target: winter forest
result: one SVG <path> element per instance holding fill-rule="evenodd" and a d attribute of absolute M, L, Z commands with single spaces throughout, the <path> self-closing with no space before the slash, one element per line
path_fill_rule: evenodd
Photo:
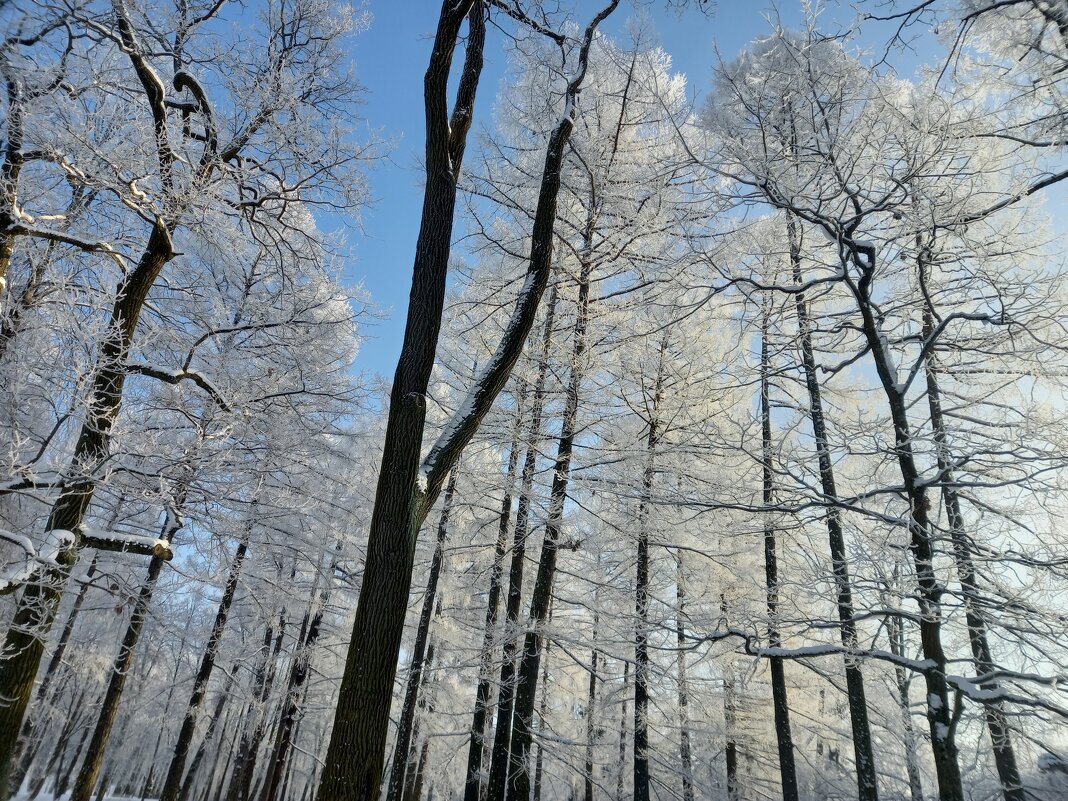
<path fill-rule="evenodd" d="M 926 801 L 1068 801 L 1068 0 L 779 0 L 779 6 L 720 0 L 403 0 L 168 0 L 0 0 L 0 801 Z M 375 118 L 365 73 L 397 70 L 386 94 L 418 110 L 404 145 Z M 383 173 L 414 192 L 404 238 L 373 214 Z M 392 12 L 422 57 L 403 66 L 376 21 Z M 686 27 L 707 44 L 683 53 L 659 29 Z M 404 302 L 387 307 L 375 296 L 375 281 L 394 281 Z M 361 243 L 385 240 L 397 259 L 361 259 Z M 392 348 L 386 369 L 360 361 L 374 348 Z M 744 7 L 756 27 L 742 39 L 732 27 Z"/>

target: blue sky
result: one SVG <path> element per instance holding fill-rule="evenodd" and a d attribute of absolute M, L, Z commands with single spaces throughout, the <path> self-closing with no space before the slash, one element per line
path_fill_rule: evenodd
<path fill-rule="evenodd" d="M 419 159 L 423 146 L 422 81 L 440 5 L 437 0 L 371 1 L 368 7 L 374 17 L 370 29 L 356 40 L 354 55 L 358 76 L 369 92 L 363 112 L 369 124 L 395 143 L 389 162 L 381 162 L 370 177 L 376 204 L 363 215 L 363 231 L 349 231 L 348 239 L 353 255 L 345 271 L 348 280 L 361 283 L 387 318 L 366 329 L 367 337 L 355 366 L 391 379 L 401 343 L 421 201 Z M 713 42 L 725 58 L 735 56 L 750 40 L 769 31 L 768 16 L 776 14 L 788 26 L 801 22 L 801 0 L 783 0 L 779 2 L 720 0 L 712 16 L 691 8 L 680 12 L 669 10 L 664 0 L 638 3 L 639 10 L 651 21 L 664 49 L 672 56 L 675 69 L 687 76 L 691 91 L 701 97 L 708 89 L 714 59 Z M 486 60 L 476 112 L 476 125 L 491 125 L 491 110 L 503 75 L 505 56 L 503 36 L 491 26 L 487 37 Z M 637 13 L 635 5 L 626 0 L 602 29 L 625 40 L 625 23 Z M 820 17 L 824 27 L 850 23 L 853 13 L 845 3 L 834 5 Z M 579 20 L 584 22 L 603 5 L 603 0 L 577 0 Z"/>

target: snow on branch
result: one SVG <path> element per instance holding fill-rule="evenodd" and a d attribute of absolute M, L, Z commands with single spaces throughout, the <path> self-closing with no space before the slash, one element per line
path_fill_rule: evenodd
<path fill-rule="evenodd" d="M 101 550 L 123 552 L 155 557 L 168 561 L 174 556 L 170 544 L 167 540 L 159 538 L 93 529 L 83 525 L 80 529 L 84 546 Z"/>
<path fill-rule="evenodd" d="M 0 541 L 5 541 L 13 544 L 22 551 L 22 558 L 14 560 L 12 564 L 0 570 L 0 595 L 12 592 L 31 580 L 41 567 L 55 567 L 61 553 L 74 546 L 76 539 L 72 532 L 61 529 L 51 530 L 45 534 L 45 540 L 40 549 L 35 548 L 32 542 L 26 536 L 0 529 Z"/>
<path fill-rule="evenodd" d="M 191 381 L 204 391 L 224 410 L 230 411 L 232 407 L 211 380 L 198 371 L 185 368 L 178 370 L 156 367 L 144 364 L 127 364 L 126 373 L 145 376 L 159 380 L 169 384 L 176 385 L 185 380 Z"/>

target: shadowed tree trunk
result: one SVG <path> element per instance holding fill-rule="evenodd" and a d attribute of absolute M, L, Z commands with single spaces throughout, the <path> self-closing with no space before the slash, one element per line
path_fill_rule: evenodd
<path fill-rule="evenodd" d="M 584 770 L 584 801 L 593 801 L 594 793 L 594 751 L 596 736 L 596 718 L 595 711 L 597 696 L 597 676 L 599 652 L 596 646 L 599 622 L 599 606 L 595 592 L 592 639 L 595 646 L 591 651 L 591 655 L 588 685 L 586 723 L 586 750 Z M 541 700 L 545 703 L 547 691 L 543 684 Z M 540 791 L 538 771 L 536 771 L 536 783 Z M 542 754 L 540 743 L 538 756 L 540 761 Z"/>
<path fill-rule="evenodd" d="M 625 771 L 627 750 L 627 727 L 628 715 L 626 694 L 629 684 L 630 662 L 626 661 L 624 665 L 622 688 L 622 697 L 620 727 L 617 781 L 615 801 L 624 801 L 624 790 L 625 778 L 627 771 Z"/>
<path fill-rule="evenodd" d="M 234 663 L 219 694 L 214 708 L 209 718 L 208 727 L 202 740 L 190 763 L 184 780 L 179 793 L 179 801 L 186 801 L 189 797 L 190 791 L 204 757 L 214 738 L 215 733 L 223 716 L 223 712 L 232 690 L 235 676 L 238 669 L 238 663 Z M 222 748 L 216 748 L 217 754 Z"/>
<path fill-rule="evenodd" d="M 645 466 L 643 471 L 641 497 L 638 512 L 638 530 L 635 591 L 635 664 L 634 681 L 635 693 L 633 749 L 633 797 L 638 801 L 649 801 L 648 730 L 648 630 L 649 540 L 648 522 L 655 465 L 655 457 L 660 435 L 659 409 L 663 392 L 667 336 L 660 342 L 653 396 L 648 408 Z"/>
<path fill-rule="evenodd" d="M 33 699 L 39 704 L 47 698 L 49 690 L 67 649 L 77 618 L 94 576 L 99 556 L 95 552 L 68 615 L 58 643 L 50 658 L 44 674 Z M 31 747 L 36 727 L 33 717 L 27 715 L 20 736 L 22 752 L 17 769 L 12 775 L 10 785 L 11 791 L 17 791 L 26 775 L 37 751 L 37 747 Z"/>

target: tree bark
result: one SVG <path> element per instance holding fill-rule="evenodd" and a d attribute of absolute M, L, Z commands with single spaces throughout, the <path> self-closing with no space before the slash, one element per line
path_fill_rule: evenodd
<path fill-rule="evenodd" d="M 113 426 L 118 417 L 126 372 L 125 365 L 139 316 L 148 292 L 165 264 L 173 257 L 169 228 L 157 221 L 138 266 L 120 282 L 111 316 L 111 328 L 100 349 L 84 422 L 75 446 L 70 469 L 70 481 L 61 492 L 49 516 L 45 531 L 69 531 L 75 538 L 74 544 L 58 553 L 55 567 L 50 567 L 24 588 L 2 648 L 2 653 L 11 655 L 0 661 L 0 693 L 11 701 L 0 706 L 0 797 L 6 792 L 12 771 L 17 740 L 32 692 L 33 683 L 44 652 L 44 639 L 50 629 L 64 588 L 78 556 L 82 525 L 96 487 L 93 471 L 107 458 Z"/>
<path fill-rule="evenodd" d="M 68 615 L 55 650 L 50 658 L 34 697 L 34 701 L 39 704 L 47 698 L 49 690 L 67 649 L 77 618 L 96 571 L 98 556 L 95 552 Z M 13 792 L 17 792 L 35 756 L 36 749 L 31 747 L 31 742 L 34 736 L 36 726 L 32 716 L 26 716 L 20 736 L 21 754 L 18 766 L 11 778 L 10 787 Z"/>
<path fill-rule="evenodd" d="M 904 388 L 898 385 L 896 370 L 884 341 L 871 297 L 876 261 L 875 247 L 843 239 L 843 259 L 858 269 L 860 278 L 855 281 L 846 269 L 846 281 L 857 302 L 862 322 L 862 330 L 888 404 L 894 429 L 895 443 L 894 451 L 899 467 L 909 511 L 907 518 L 911 552 L 918 585 L 919 625 L 922 656 L 932 665 L 922 671 L 927 692 L 927 714 L 940 801 L 965 801 L 955 736 L 955 717 L 950 706 L 946 676 L 947 662 L 941 639 L 941 595 L 943 591 L 934 570 L 934 552 L 929 515 L 930 502 L 915 459 Z"/>
<path fill-rule="evenodd" d="M 586 755 L 584 769 L 584 801 L 593 801 L 594 793 L 594 752 L 596 736 L 596 718 L 595 711 L 597 695 L 597 675 L 599 651 L 595 646 L 591 651 L 591 661 L 589 673 L 586 721 Z M 592 640 L 596 645 L 598 635 L 599 615 L 596 595 L 595 594 Z M 541 701 L 545 702 L 547 689 L 543 687 Z M 536 783 L 540 791 L 539 772 L 536 771 Z M 539 744 L 539 760 L 542 752 Z"/>
<path fill-rule="evenodd" d="M 165 560 L 158 556 L 153 556 L 150 560 L 146 578 L 142 585 L 111 672 L 98 717 L 80 770 L 71 793 L 71 801 L 89 801 L 101 770 L 104 756 L 139 639 L 144 626 L 157 582 Z M 175 511 L 169 514 L 159 538 L 169 543 L 182 525 L 178 513 L 185 501 L 185 490 L 181 489 L 175 501 Z"/>
<path fill-rule="evenodd" d="M 591 263 L 586 259 L 581 268 L 569 379 L 553 476 L 545 534 L 530 605 L 529 622 L 517 673 L 508 774 L 508 801 L 527 801 L 530 795 L 529 752 L 532 741 L 532 721 L 536 700 L 539 664 L 543 647 L 542 631 L 550 609 L 559 542 L 562 533 L 564 504 L 566 497 L 576 430 L 579 395 L 583 376 L 587 334 Z"/>
<path fill-rule="evenodd" d="M 465 138 L 473 117 L 475 94 L 481 69 L 484 38 L 484 10 L 480 0 L 443 0 L 431 57 L 424 81 L 426 135 L 424 196 L 404 338 L 391 393 L 379 480 L 376 493 L 361 589 L 319 793 L 319 801 L 371 801 L 379 796 L 393 687 L 410 588 L 416 537 L 435 488 L 428 483 L 425 498 L 416 484 L 425 422 L 425 399 L 440 330 L 456 198 L 456 188 Z M 449 117 L 446 97 L 453 54 L 464 17 L 469 18 L 470 33 L 452 123 Z"/>
<path fill-rule="evenodd" d="M 678 682 L 678 701 L 680 724 L 680 756 L 682 771 L 682 791 L 683 801 L 694 801 L 692 758 L 690 734 L 688 681 L 686 659 L 685 609 L 686 589 L 683 560 L 681 552 L 675 552 L 676 568 L 676 635 L 678 651 L 677 660 Z"/>
<path fill-rule="evenodd" d="M 179 793 L 179 801 L 186 801 L 189 797 L 193 782 L 209 746 L 214 738 L 215 733 L 223 716 L 223 712 L 232 690 L 234 678 L 238 669 L 238 664 L 234 663 L 219 694 L 213 711 L 209 718 L 208 727 L 202 740 L 190 763 Z"/>
<path fill-rule="evenodd" d="M 624 801 L 624 784 L 627 771 L 625 770 L 627 749 L 627 725 L 628 717 L 626 693 L 629 685 L 629 678 L 630 662 L 626 660 L 624 664 L 620 728 L 618 763 L 617 782 L 615 801 Z"/>

